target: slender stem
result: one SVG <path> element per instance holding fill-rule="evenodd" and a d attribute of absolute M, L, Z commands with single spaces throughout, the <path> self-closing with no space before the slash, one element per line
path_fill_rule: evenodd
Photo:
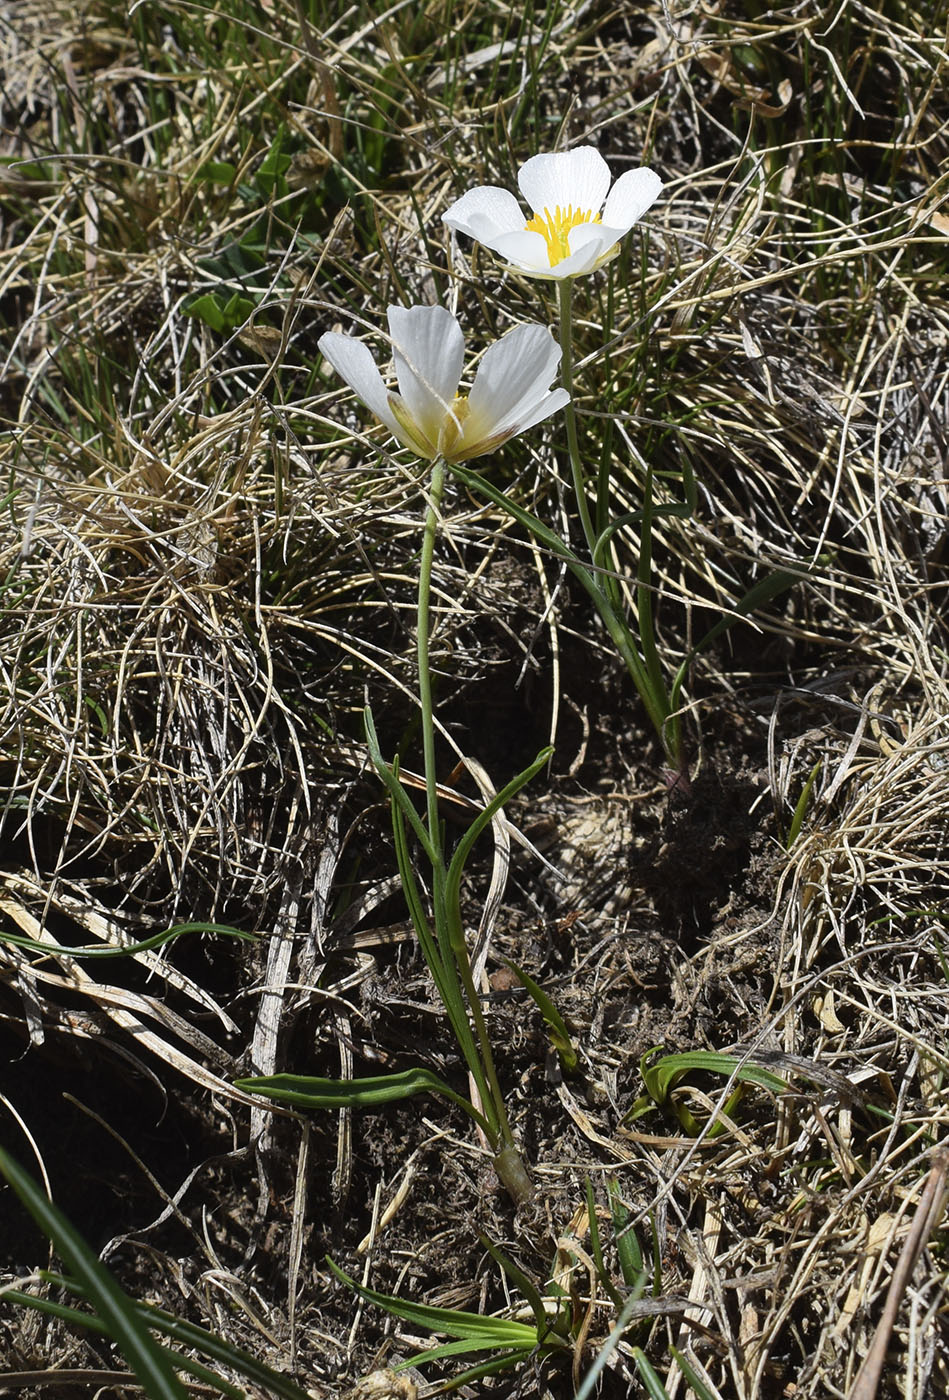
<path fill-rule="evenodd" d="M 594 528 L 586 495 L 586 486 L 580 454 L 573 394 L 572 298 L 573 281 L 569 278 L 562 278 L 558 283 L 561 348 L 561 377 L 563 386 L 570 395 L 565 411 L 569 460 L 577 507 L 591 560 L 593 560 L 597 536 Z"/>
<path fill-rule="evenodd" d="M 433 912 L 439 971 L 445 980 L 438 985 L 481 1102 L 483 1128 L 493 1150 L 498 1174 L 515 1200 L 520 1203 L 530 1195 L 530 1178 L 516 1149 L 492 1055 L 491 1046 L 466 943 L 458 893 L 458 881 L 449 879 L 439 819 L 434 716 L 429 650 L 431 582 L 435 543 L 446 472 L 443 458 L 433 461 L 420 561 L 417 618 L 418 687 L 420 703 L 432 881 Z M 410 871 L 402 871 L 407 890 L 411 887 Z"/>
<path fill-rule="evenodd" d="M 418 590 L 417 633 L 418 683 L 420 702 L 429 835 L 443 873 L 444 861 L 438 810 L 437 775 L 435 756 L 435 732 L 429 652 L 431 578 L 440 506 L 445 481 L 445 464 L 440 457 L 433 462 L 421 554 Z"/>
<path fill-rule="evenodd" d="M 481 1046 L 475 1043 L 464 1007 L 465 998 L 470 1002 L 470 973 L 465 977 L 467 958 L 466 949 L 460 955 L 452 936 L 452 911 L 446 898 L 448 878 L 439 814 L 434 715 L 429 649 L 431 580 L 440 506 L 445 484 L 445 465 L 442 458 L 433 461 L 423 537 L 419 572 L 417 622 L 418 685 L 420 702 L 430 859 L 432 863 L 432 889 L 435 937 L 439 945 L 440 966 L 447 981 L 439 988 L 461 1048 L 493 1128 L 496 1115 L 491 1106 L 492 1092 L 478 1055 Z M 443 937 L 449 946 L 441 947 Z"/>

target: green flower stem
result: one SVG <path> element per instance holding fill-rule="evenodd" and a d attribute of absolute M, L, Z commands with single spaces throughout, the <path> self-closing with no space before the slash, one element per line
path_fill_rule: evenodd
<path fill-rule="evenodd" d="M 417 618 L 418 689 L 420 705 L 427 807 L 428 854 L 432 864 L 432 891 L 435 945 L 427 950 L 434 975 L 436 961 L 441 975 L 438 985 L 466 1063 L 476 1087 L 498 1175 L 516 1203 L 523 1203 L 533 1191 L 529 1176 L 516 1148 L 497 1074 L 479 994 L 474 982 L 462 918 L 458 878 L 449 878 L 439 817 L 434 715 L 429 648 L 431 625 L 431 583 L 435 544 L 446 471 L 444 459 L 433 460 L 419 570 Z M 410 870 L 403 870 L 403 880 L 408 892 L 413 883 Z M 418 928 L 425 921 L 420 909 L 412 915 Z"/>
<path fill-rule="evenodd" d="M 651 568 L 651 527 L 652 521 L 651 476 L 647 478 L 646 493 L 642 515 L 642 540 L 638 593 L 640 654 L 620 610 L 620 594 L 609 578 L 608 563 L 610 532 L 605 520 L 608 510 L 607 486 L 604 463 L 600 468 L 597 484 L 598 529 L 594 527 L 586 494 L 586 482 L 580 455 L 573 392 L 572 279 L 564 278 L 558 282 L 561 344 L 561 379 L 570 396 L 565 411 L 569 459 L 576 502 L 591 562 L 594 567 L 606 571 L 601 579 L 591 573 L 589 590 L 612 639 L 629 670 L 668 756 L 679 774 L 687 778 L 686 767 L 681 750 L 681 729 L 677 718 L 670 721 L 670 709 L 652 623 L 652 600 L 648 585 Z"/>
<path fill-rule="evenodd" d="M 670 705 L 663 685 L 654 686 L 646 663 L 639 652 L 635 638 L 628 623 L 604 590 L 595 571 L 585 564 L 554 531 L 474 470 L 453 463 L 450 470 L 470 489 L 484 496 L 506 511 L 557 557 L 562 559 L 591 599 L 619 654 L 626 666 L 667 754 L 677 771 L 684 774 L 685 766 L 677 730 L 669 725 Z"/>
<path fill-rule="evenodd" d="M 591 516 L 586 494 L 586 486 L 580 454 L 573 394 L 572 299 L 573 280 L 569 278 L 562 278 L 558 283 L 561 349 L 561 378 L 563 386 L 571 396 L 564 409 L 567 431 L 568 452 L 575 496 L 582 527 L 590 557 L 594 558 L 597 536 Z"/>
<path fill-rule="evenodd" d="M 417 630 L 418 683 L 421 712 L 424 768 L 426 783 L 428 828 L 432 846 L 438 858 L 435 864 L 445 868 L 438 810 L 437 775 L 435 756 L 435 730 L 429 653 L 431 578 L 440 507 L 445 481 L 445 463 L 440 457 L 433 461 L 422 546 L 418 589 Z"/>
<path fill-rule="evenodd" d="M 482 1100 L 482 1106 L 494 1132 L 498 1130 L 498 1113 L 494 1093 L 471 1038 L 462 995 L 472 1007 L 470 970 L 463 934 L 460 929 L 460 911 L 457 916 L 461 946 L 453 935 L 456 916 L 446 897 L 447 874 L 439 813 L 433 699 L 429 649 L 431 626 L 431 579 L 440 508 L 445 482 L 445 463 L 440 457 L 433 460 L 421 553 L 418 590 L 417 631 L 418 685 L 420 704 L 430 857 L 432 861 L 434 923 L 437 941 L 447 940 L 449 957 L 442 948 L 441 964 L 451 984 L 448 998 L 443 994 L 447 1009 L 466 1019 L 465 1027 L 456 1026 L 455 1031 Z M 481 1056 L 487 1042 L 475 1017 Z"/>

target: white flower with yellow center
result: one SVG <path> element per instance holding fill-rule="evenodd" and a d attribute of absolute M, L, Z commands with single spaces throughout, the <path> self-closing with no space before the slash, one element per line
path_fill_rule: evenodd
<path fill-rule="evenodd" d="M 656 199 L 663 185 L 657 174 L 647 167 L 627 171 L 612 186 L 609 167 L 593 147 L 585 146 L 564 153 L 540 154 L 528 160 L 518 171 L 518 185 L 534 216 L 525 221 L 522 209 L 511 192 L 491 185 L 472 189 L 453 204 L 442 217 L 451 228 L 468 235 L 506 259 L 513 267 L 532 276 L 556 281 L 588 274 L 618 254 L 620 241 Z"/>
<path fill-rule="evenodd" d="M 388 390 L 367 346 L 357 339 L 330 331 L 319 339 L 319 350 L 356 395 L 402 444 L 429 461 L 438 457 L 457 463 L 489 453 L 511 438 L 542 421 L 569 402 L 569 394 L 562 388 L 550 390 L 562 353 L 548 328 L 532 323 L 519 325 L 485 350 L 468 394 L 458 394 L 464 359 L 464 338 L 458 321 L 442 306 L 415 306 L 410 308 L 388 307 L 388 323 L 399 393 Z"/>

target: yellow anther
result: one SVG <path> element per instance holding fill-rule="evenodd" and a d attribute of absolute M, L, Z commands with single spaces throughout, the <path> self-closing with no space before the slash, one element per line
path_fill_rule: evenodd
<path fill-rule="evenodd" d="M 557 205 L 552 215 L 548 208 L 544 209 L 543 215 L 536 214 L 525 224 L 525 230 L 541 234 L 547 243 L 550 265 L 555 266 L 570 255 L 568 235 L 571 229 L 582 224 L 601 222 L 601 215 L 568 206 L 564 209 Z"/>

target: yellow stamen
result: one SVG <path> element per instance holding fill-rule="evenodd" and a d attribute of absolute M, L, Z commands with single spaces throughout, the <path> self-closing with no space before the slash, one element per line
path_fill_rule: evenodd
<path fill-rule="evenodd" d="M 568 236 L 571 229 L 582 224 L 601 222 L 601 216 L 590 211 L 576 210 L 569 205 L 564 209 L 557 205 L 552 215 L 547 207 L 542 215 L 536 214 L 526 223 L 525 230 L 540 233 L 546 241 L 551 266 L 555 266 L 570 255 Z"/>
<path fill-rule="evenodd" d="M 463 432 L 464 423 L 470 412 L 467 395 L 456 395 L 449 413 L 446 418 L 440 434 L 439 450 L 446 459 L 450 460 L 453 453 Z"/>

